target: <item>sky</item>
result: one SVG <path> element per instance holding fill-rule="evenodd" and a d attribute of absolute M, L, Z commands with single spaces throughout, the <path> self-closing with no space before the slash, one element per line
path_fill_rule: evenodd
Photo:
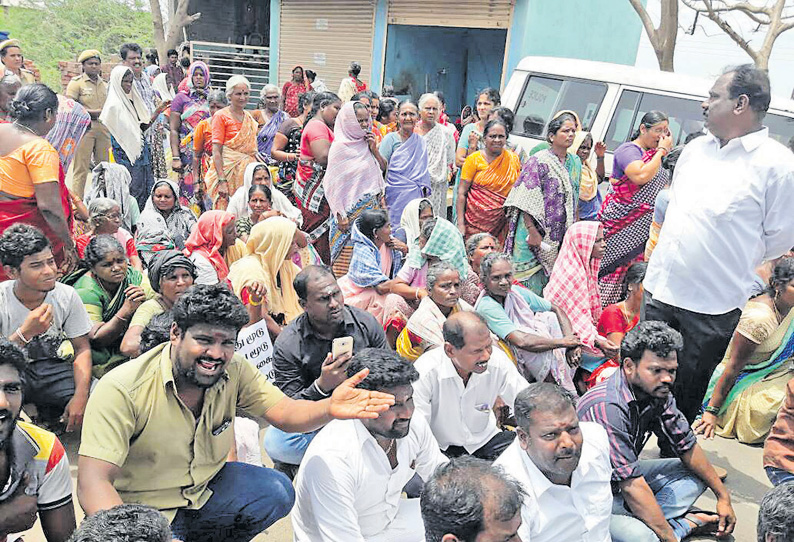
<path fill-rule="evenodd" d="M 690 34 L 695 17 L 695 12 L 681 3 L 679 11 L 679 27 L 675 56 L 675 72 L 710 79 L 716 78 L 726 66 L 752 62 L 749 56 L 714 23 L 702 14 L 698 18 L 694 33 Z M 794 88 L 794 29 L 779 35 L 773 47 L 769 68 L 773 95 L 780 97 L 790 97 Z M 756 45 L 763 39 L 765 30 L 754 32 L 757 26 L 744 15 L 731 14 L 729 21 L 732 27 L 740 30 L 745 38 Z M 647 36 L 643 29 L 635 66 L 647 69 L 658 69 L 658 62 Z M 660 13 L 660 0 L 647 0 L 647 8 L 654 22 L 658 24 Z M 763 0 L 755 0 L 755 4 L 763 4 Z"/>

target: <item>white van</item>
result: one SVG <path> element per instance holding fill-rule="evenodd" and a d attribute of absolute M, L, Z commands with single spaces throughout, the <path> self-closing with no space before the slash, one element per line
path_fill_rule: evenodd
<path fill-rule="evenodd" d="M 687 134 L 703 130 L 704 120 L 701 104 L 715 81 L 671 73 L 645 70 L 623 65 L 563 58 L 539 57 L 525 57 L 514 71 L 502 95 L 502 104 L 516 113 L 513 133 L 527 151 L 545 140 L 546 128 L 553 115 L 559 110 L 573 110 L 580 118 L 584 130 L 592 132 L 595 141 L 605 141 L 608 152 L 606 162 L 607 174 L 611 171 L 612 152 L 621 144 L 627 141 L 645 113 L 652 110 L 660 110 L 668 115 L 674 144 L 683 144 Z M 794 137 L 794 100 L 773 98 L 763 123 L 770 129 L 770 135 L 785 145 Z"/>

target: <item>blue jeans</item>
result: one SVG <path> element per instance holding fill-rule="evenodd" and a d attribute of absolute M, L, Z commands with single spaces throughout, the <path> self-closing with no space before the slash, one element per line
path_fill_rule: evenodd
<path fill-rule="evenodd" d="M 213 493 L 203 507 L 197 510 L 187 509 L 179 509 L 171 525 L 173 537 L 186 542 L 210 542 L 223 540 L 225 542 L 247 542 L 289 513 L 294 503 L 295 495 L 291 482 L 285 475 L 275 470 L 236 462 L 228 462 L 207 485 Z"/>
<path fill-rule="evenodd" d="M 639 470 L 653 492 L 659 505 L 678 539 L 681 540 L 692 532 L 692 525 L 683 518 L 707 487 L 690 469 L 677 459 L 639 460 Z M 657 536 L 645 523 L 633 516 L 627 508 L 621 493 L 614 496 L 610 531 L 613 542 L 658 542 Z"/>
<path fill-rule="evenodd" d="M 771 482 L 775 487 L 779 485 L 787 482 L 794 481 L 794 473 L 783 470 L 775 467 L 771 467 L 767 466 L 765 470 L 768 477 Z"/>
<path fill-rule="evenodd" d="M 292 465 L 300 465 L 303 457 L 309 445 L 319 430 L 308 433 L 287 433 L 275 427 L 271 426 L 266 431 L 263 441 L 263 445 L 268 456 L 271 460 Z"/>

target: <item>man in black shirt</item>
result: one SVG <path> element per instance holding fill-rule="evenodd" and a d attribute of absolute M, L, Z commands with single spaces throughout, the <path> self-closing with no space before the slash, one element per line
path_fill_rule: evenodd
<path fill-rule="evenodd" d="M 278 336 L 274 345 L 274 364 L 275 384 L 287 395 L 295 399 L 320 400 L 329 396 L 337 386 L 347 378 L 346 371 L 351 355 L 345 354 L 333 359 L 331 354 L 333 339 L 344 337 L 353 337 L 353 355 L 366 348 L 388 348 L 385 334 L 382 327 L 372 315 L 357 308 L 344 305 L 344 297 L 330 268 L 319 266 L 308 266 L 298 274 L 294 281 L 294 286 L 304 313 L 293 320 Z M 269 457 L 281 468 L 279 464 L 298 465 L 316 432 L 308 433 L 286 433 L 271 426 L 266 432 L 264 445 Z"/>

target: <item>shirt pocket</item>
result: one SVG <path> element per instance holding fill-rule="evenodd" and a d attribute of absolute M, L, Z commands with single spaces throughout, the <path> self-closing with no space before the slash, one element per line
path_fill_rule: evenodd
<path fill-rule="evenodd" d="M 488 428 L 492 415 L 493 401 L 483 397 L 477 397 L 473 403 L 467 407 L 467 412 L 464 413 L 466 424 L 472 433 L 479 433 L 484 431 Z"/>

